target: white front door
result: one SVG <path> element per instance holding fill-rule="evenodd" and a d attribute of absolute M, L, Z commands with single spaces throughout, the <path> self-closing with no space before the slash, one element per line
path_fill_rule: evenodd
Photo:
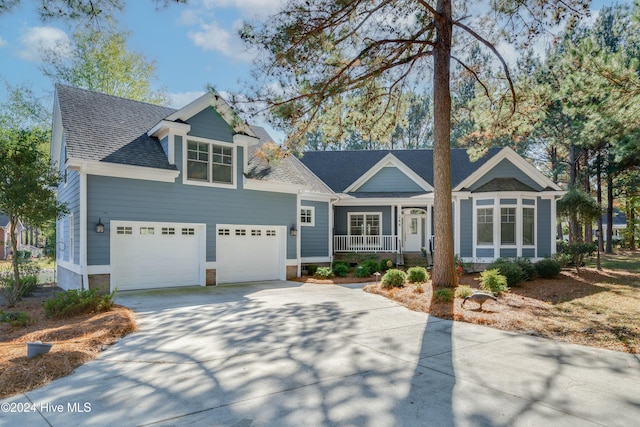
<path fill-rule="evenodd" d="M 413 214 L 404 216 L 404 252 L 419 252 L 422 246 L 423 226 L 423 220 L 424 215 L 417 215 Z"/>

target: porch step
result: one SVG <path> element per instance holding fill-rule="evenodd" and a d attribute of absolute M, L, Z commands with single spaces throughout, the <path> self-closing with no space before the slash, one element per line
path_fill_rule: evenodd
<path fill-rule="evenodd" d="M 406 253 L 402 254 L 404 259 L 404 266 L 407 268 L 417 266 L 425 267 L 430 267 L 432 263 L 430 254 L 423 258 L 422 253 L 418 252 L 416 253 Z"/>

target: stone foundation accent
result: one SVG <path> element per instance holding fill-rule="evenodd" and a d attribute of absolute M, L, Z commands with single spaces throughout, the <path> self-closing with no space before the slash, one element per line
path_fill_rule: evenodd
<path fill-rule="evenodd" d="M 286 279 L 288 280 L 297 277 L 298 267 L 296 266 L 287 266 L 286 269 Z"/>
<path fill-rule="evenodd" d="M 110 293 L 110 274 L 96 274 L 94 275 L 89 275 L 88 277 L 89 285 L 89 289 L 93 289 L 97 290 L 99 294 L 106 294 Z"/>
<path fill-rule="evenodd" d="M 216 269 L 207 269 L 206 271 L 205 284 L 208 286 L 215 286 L 216 284 Z"/>

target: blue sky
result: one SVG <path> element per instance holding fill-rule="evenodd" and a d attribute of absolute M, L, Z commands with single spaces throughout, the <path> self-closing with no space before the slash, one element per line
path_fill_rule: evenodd
<path fill-rule="evenodd" d="M 283 0 L 189 0 L 187 5 L 171 5 L 167 8 L 156 9 L 153 0 L 128 1 L 125 10 L 118 18 L 119 29 L 131 31 L 129 48 L 156 62 L 157 86 L 163 88 L 170 96 L 172 107 L 180 108 L 203 93 L 206 85 L 211 84 L 220 92 L 243 92 L 242 81 L 249 81 L 252 55 L 246 51 L 236 33 L 243 20 L 264 19 L 276 10 Z M 0 16 L 0 82 L 6 81 L 12 85 L 27 85 L 44 98 L 51 97 L 54 84 L 39 72 L 42 46 L 66 40 L 74 30 L 68 23 L 60 21 L 42 23 L 35 12 L 35 0 L 24 0 L 11 13 Z M 595 0 L 592 9 L 597 11 L 602 5 L 612 3 L 604 0 Z M 0 84 L 0 102 L 4 101 L 6 94 L 4 84 Z M 281 135 L 273 135 L 276 140 L 281 140 Z"/>

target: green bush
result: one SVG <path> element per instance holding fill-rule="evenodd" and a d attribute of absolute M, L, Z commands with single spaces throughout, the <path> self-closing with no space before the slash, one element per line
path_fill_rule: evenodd
<path fill-rule="evenodd" d="M 15 326 L 25 326 L 30 323 L 31 319 L 29 317 L 26 312 L 19 311 L 13 312 L 5 312 L 0 309 L 0 323 L 9 323 Z"/>
<path fill-rule="evenodd" d="M 561 264 L 557 260 L 550 258 L 545 258 L 535 263 L 535 268 L 538 275 L 543 278 L 551 278 L 556 277 L 560 273 L 562 268 Z"/>
<path fill-rule="evenodd" d="M 349 271 L 349 266 L 345 264 L 336 264 L 333 268 L 333 272 L 336 276 L 341 277 L 346 277 Z"/>
<path fill-rule="evenodd" d="M 113 301 L 116 291 L 106 295 L 99 295 L 95 289 L 87 290 L 71 290 L 58 293 L 55 297 L 44 302 L 43 305 L 47 317 L 54 318 L 65 318 L 88 313 L 109 311 L 112 307 L 114 303 Z"/>
<path fill-rule="evenodd" d="M 369 271 L 369 275 L 379 271 L 379 264 L 376 260 L 370 259 L 362 262 L 361 265 L 362 267 L 367 269 Z"/>
<path fill-rule="evenodd" d="M 455 290 L 455 294 L 454 294 L 456 298 L 465 298 L 465 297 L 473 295 L 474 291 L 473 290 L 470 286 L 466 285 L 458 285 Z"/>
<path fill-rule="evenodd" d="M 496 295 L 498 295 L 504 291 L 508 290 L 507 279 L 504 275 L 500 274 L 500 270 L 496 268 L 486 270 L 480 273 L 480 277 L 481 287 L 483 290 L 488 291 Z"/>
<path fill-rule="evenodd" d="M 506 277 L 507 282 L 508 286 L 514 286 L 523 281 L 527 279 L 527 275 L 519 264 L 515 262 L 504 259 L 498 259 L 487 267 L 488 270 L 494 269 L 498 269 L 500 274 Z"/>
<path fill-rule="evenodd" d="M 319 278 L 326 279 L 334 277 L 334 273 L 330 267 L 318 267 L 316 273 L 315 272 L 315 277 Z"/>
<path fill-rule="evenodd" d="M 453 301 L 453 295 L 454 295 L 451 289 L 449 288 L 442 288 L 444 289 L 439 289 L 434 292 L 434 300 L 437 302 L 447 303 Z"/>
<path fill-rule="evenodd" d="M 340 260 L 333 261 L 332 268 L 335 272 L 335 268 L 337 267 L 344 266 L 348 269 L 350 266 L 349 262 Z"/>
<path fill-rule="evenodd" d="M 571 264 L 572 260 L 572 256 L 570 254 L 564 253 L 557 253 L 553 255 L 553 259 L 557 262 L 558 262 L 562 269 L 563 268 L 567 267 Z"/>
<path fill-rule="evenodd" d="M 307 264 L 307 271 L 308 275 L 313 276 L 315 275 L 317 270 L 318 270 L 318 265 L 313 264 L 309 264 L 308 266 Z"/>
<path fill-rule="evenodd" d="M 515 263 L 520 266 L 523 271 L 525 276 L 524 281 L 534 279 L 537 273 L 535 266 L 531 261 L 531 260 L 527 258 L 516 258 Z"/>
<path fill-rule="evenodd" d="M 382 285 L 384 288 L 401 287 L 406 283 L 407 279 L 407 275 L 404 271 L 395 269 L 389 269 L 382 278 Z"/>
<path fill-rule="evenodd" d="M 428 273 L 424 267 L 412 267 L 407 270 L 408 276 L 408 280 L 413 283 L 422 283 L 428 281 L 429 277 Z"/>
<path fill-rule="evenodd" d="M 380 272 L 383 273 L 390 269 L 394 267 L 394 263 L 389 259 L 383 259 L 380 261 L 379 268 Z"/>
<path fill-rule="evenodd" d="M 17 255 L 19 262 L 27 261 L 31 259 L 32 255 L 32 252 L 28 250 L 18 250 L 17 253 Z"/>
<path fill-rule="evenodd" d="M 363 265 L 360 265 L 355 268 L 354 273 L 355 276 L 361 278 L 369 277 L 372 274 L 368 268 Z"/>

